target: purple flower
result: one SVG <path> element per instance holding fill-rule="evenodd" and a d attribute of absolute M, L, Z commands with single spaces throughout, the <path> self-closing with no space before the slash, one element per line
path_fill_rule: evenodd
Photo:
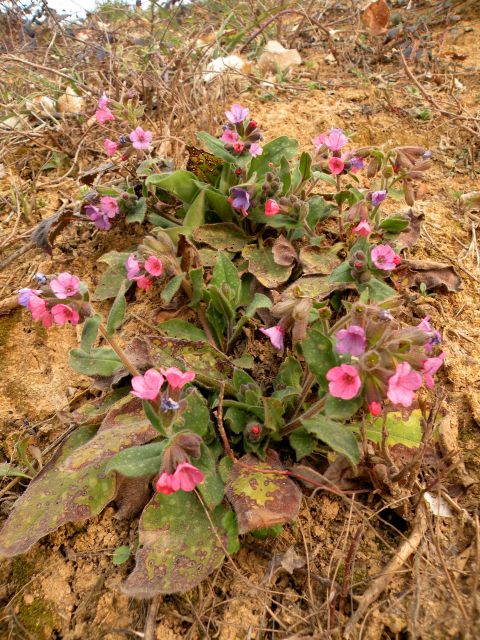
<path fill-rule="evenodd" d="M 89 216 L 90 219 L 95 225 L 99 230 L 103 230 L 105 231 L 111 229 L 111 223 L 108 215 L 102 211 L 97 207 L 93 205 L 87 205 L 84 209 L 85 213 Z"/>
<path fill-rule="evenodd" d="M 243 123 L 248 116 L 250 111 L 248 108 L 244 108 L 238 104 L 233 104 L 230 109 L 230 110 L 225 112 L 225 114 L 230 123 L 235 124 L 239 124 Z"/>
<path fill-rule="evenodd" d="M 336 349 L 338 353 L 345 354 L 349 354 L 355 356 L 361 356 L 365 351 L 367 342 L 366 341 L 365 333 L 362 327 L 355 325 L 351 325 L 349 328 L 340 330 L 336 334 Z"/>
<path fill-rule="evenodd" d="M 152 139 L 152 132 L 147 130 L 146 132 L 142 127 L 138 126 L 135 130 L 130 133 L 129 136 L 134 148 L 140 150 L 148 150 Z"/>
<path fill-rule="evenodd" d="M 254 142 L 255 143 L 251 144 L 250 149 L 249 148 L 250 153 L 253 157 L 257 157 L 263 154 L 263 149 L 258 143 Z"/>
<path fill-rule="evenodd" d="M 360 170 L 364 168 L 365 164 L 364 158 L 356 156 L 354 156 L 349 159 L 350 169 L 353 173 L 355 173 Z"/>
<path fill-rule="evenodd" d="M 261 332 L 269 338 L 273 347 L 282 351 L 284 347 L 284 340 L 285 330 L 279 325 L 266 329 L 260 329 Z"/>
<path fill-rule="evenodd" d="M 29 300 L 32 294 L 39 295 L 43 292 L 40 290 L 36 290 L 29 288 L 21 288 L 18 292 L 18 302 L 21 306 L 28 307 Z"/>
<path fill-rule="evenodd" d="M 425 161 L 431 158 L 433 152 L 431 150 L 426 150 L 422 156 L 422 159 Z"/>
<path fill-rule="evenodd" d="M 384 189 L 379 191 L 373 192 L 371 197 L 373 206 L 377 206 L 383 202 L 386 198 L 387 197 L 387 193 Z"/>
<path fill-rule="evenodd" d="M 110 218 L 114 218 L 118 214 L 119 210 L 117 199 L 111 196 L 105 196 L 100 199 L 100 203 L 99 207 L 102 213 L 106 214 Z"/>
<path fill-rule="evenodd" d="M 231 195 L 229 199 L 231 206 L 235 209 L 242 211 L 244 218 L 247 214 L 247 211 L 250 205 L 250 196 L 249 192 L 245 189 L 241 187 L 233 187 L 230 191 Z"/>
<path fill-rule="evenodd" d="M 126 261 L 125 266 L 127 270 L 127 276 L 128 280 L 133 280 L 140 272 L 141 267 L 141 263 L 136 259 L 135 254 L 131 253 Z"/>
<path fill-rule="evenodd" d="M 441 334 L 431 326 L 429 321 L 431 317 L 427 316 L 418 324 L 417 328 L 425 332 L 429 336 L 429 340 L 425 347 L 425 351 L 430 354 L 433 350 L 433 347 L 441 343 L 442 339 Z"/>

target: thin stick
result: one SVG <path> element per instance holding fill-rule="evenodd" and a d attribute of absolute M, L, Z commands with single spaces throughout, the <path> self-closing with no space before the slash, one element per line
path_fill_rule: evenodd
<path fill-rule="evenodd" d="M 156 618 L 162 597 L 159 593 L 151 599 L 149 603 L 145 624 L 144 629 L 143 640 L 155 640 L 156 636 Z"/>

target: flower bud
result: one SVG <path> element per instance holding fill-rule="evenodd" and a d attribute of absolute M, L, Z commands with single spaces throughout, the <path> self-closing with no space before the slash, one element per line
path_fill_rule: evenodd
<path fill-rule="evenodd" d="M 367 177 L 372 178 L 375 176 L 380 168 L 381 164 L 380 160 L 376 157 L 372 157 L 367 167 L 366 173 Z"/>
<path fill-rule="evenodd" d="M 248 135 L 254 131 L 257 127 L 257 122 L 253 120 L 251 120 L 246 127 L 245 131 L 246 135 Z"/>
<path fill-rule="evenodd" d="M 386 178 L 390 178 L 393 176 L 394 172 L 393 167 L 391 166 L 386 166 L 383 171 L 383 176 Z"/>
<path fill-rule="evenodd" d="M 254 422 L 248 424 L 245 429 L 245 435 L 248 441 L 255 443 L 260 441 L 263 436 L 263 427 L 258 423 Z"/>
<path fill-rule="evenodd" d="M 403 189 L 404 197 L 406 202 L 409 206 L 413 206 L 413 205 L 415 201 L 415 197 L 413 189 L 411 182 L 404 180 L 403 183 Z"/>

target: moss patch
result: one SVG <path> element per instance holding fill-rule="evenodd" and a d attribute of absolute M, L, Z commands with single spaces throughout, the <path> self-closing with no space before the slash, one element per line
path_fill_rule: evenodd
<path fill-rule="evenodd" d="M 59 620 L 48 601 L 40 598 L 35 598 L 32 602 L 28 604 L 22 599 L 18 602 L 19 610 L 17 616 L 20 622 L 26 630 L 34 636 L 36 640 L 47 640 L 52 638 L 53 629 L 59 626 Z"/>

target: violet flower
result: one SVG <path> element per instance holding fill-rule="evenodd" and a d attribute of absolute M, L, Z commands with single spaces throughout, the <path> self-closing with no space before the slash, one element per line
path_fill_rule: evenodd
<path fill-rule="evenodd" d="M 238 104 L 233 104 L 230 109 L 231 110 L 224 112 L 229 122 L 233 124 L 239 124 L 243 123 L 248 116 L 250 111 L 248 108 L 244 108 Z"/>
<path fill-rule="evenodd" d="M 352 325 L 346 329 L 339 330 L 336 334 L 336 349 L 338 353 L 345 354 L 349 354 L 357 357 L 361 355 L 365 352 L 367 344 L 365 333 L 362 327 L 356 325 Z"/>

